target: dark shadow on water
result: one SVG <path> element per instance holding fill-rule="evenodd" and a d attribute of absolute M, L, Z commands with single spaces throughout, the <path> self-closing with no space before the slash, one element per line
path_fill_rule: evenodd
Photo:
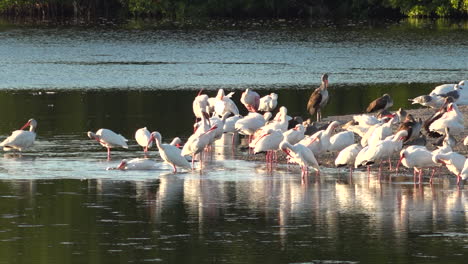
<path fill-rule="evenodd" d="M 23 90 L 6 90 L 0 91 L 0 134 L 5 136 L 22 125 L 28 119 L 34 117 L 38 122 L 38 137 L 49 138 L 53 136 L 65 136 L 64 141 L 68 140 L 65 135 L 83 135 L 83 139 L 87 130 L 95 131 L 102 127 L 111 129 L 120 133 L 129 139 L 133 138 L 134 133 L 137 129 L 146 126 L 150 131 L 159 130 L 167 141 L 176 136 L 186 137 L 190 135 L 194 121 L 192 107 L 192 102 L 199 90 L 146 90 L 106 89 L 101 91 L 93 90 L 55 90 L 51 91 Z M 396 110 L 400 107 L 407 108 L 413 107 L 407 99 L 428 93 L 436 84 L 416 83 L 406 84 L 338 85 L 331 84 L 329 89 L 331 97 L 328 104 L 323 111 L 324 116 L 362 113 L 369 102 L 385 93 L 389 93 L 394 99 L 392 110 Z M 278 106 L 287 106 L 289 115 L 296 116 L 309 117 L 306 108 L 308 98 L 317 85 L 308 86 L 285 86 L 278 88 L 251 86 L 263 96 L 272 92 L 279 93 Z M 226 92 L 235 91 L 233 98 L 242 114 L 248 113 L 240 102 L 240 97 L 243 90 L 225 88 Z M 217 88 L 211 87 L 206 87 L 205 93 L 211 96 L 216 96 Z"/>

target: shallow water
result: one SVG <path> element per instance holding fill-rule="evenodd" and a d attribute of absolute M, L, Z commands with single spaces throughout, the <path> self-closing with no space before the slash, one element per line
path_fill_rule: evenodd
<path fill-rule="evenodd" d="M 464 263 L 468 253 L 467 191 L 456 187 L 454 177 L 442 174 L 433 185 L 414 185 L 411 173 L 385 175 L 379 180 L 378 175 L 358 172 L 350 179 L 346 170 L 323 168 L 319 178 L 314 173 L 302 181 L 297 166 L 278 165 L 270 169 L 261 161 L 246 161 L 246 151 L 237 145 L 232 149 L 227 138 L 218 144 L 201 169 L 172 174 L 170 166 L 162 164 L 155 171 L 128 171 L 106 170 L 117 165 L 121 159 L 143 157 L 143 152 L 133 139 L 135 130 L 144 126 L 162 133 L 164 143 L 176 136 L 185 138 L 190 135 L 193 121 L 191 102 L 201 87 L 212 97 L 220 86 L 235 93 L 234 100 L 239 103 L 241 89 L 255 87 L 262 95 L 274 91 L 280 95 L 279 104 L 287 107 L 290 115 L 308 117 L 305 107 L 312 88 L 317 87 L 321 73 L 330 72 L 330 101 L 324 112 L 324 116 L 361 112 L 371 100 L 388 91 L 395 100 L 394 109 L 411 107 L 406 99 L 429 92 L 436 84 L 466 79 L 466 46 L 468 35 L 463 27 L 416 27 L 404 24 L 372 28 L 361 27 L 266 30 L 187 31 L 183 30 L 138 30 L 115 28 L 0 27 L 0 57 L 0 140 L 33 116 L 38 122 L 38 138 L 33 148 L 21 155 L 1 152 L 0 160 L 0 263 L 141 263 L 145 262 L 196 263 Z M 107 162 L 105 149 L 86 137 L 86 130 L 94 131 L 102 127 L 110 128 L 130 139 L 128 150 L 117 149 L 112 152 L 112 160 Z M 161 161 L 153 149 L 149 157 Z"/>
<path fill-rule="evenodd" d="M 357 171 L 350 180 L 347 172 L 324 168 L 320 176 L 312 174 L 302 181 L 298 166 L 276 165 L 270 170 L 263 162 L 243 161 L 240 156 L 249 154 L 222 145 L 231 139 L 219 143 L 203 164 L 202 170 L 172 174 L 169 166 L 162 165 L 161 170 L 147 171 L 106 171 L 107 167 L 116 166 L 121 158 L 130 156 L 128 152 L 115 151 L 112 161 L 105 161 L 105 152 L 93 143 L 68 138 L 71 153 L 47 147 L 42 143 L 37 147 L 41 154 L 29 153 L 19 157 L 5 156 L 1 158 L 0 185 L 0 224 L 0 263 L 11 263 L 11 258 L 20 263 L 50 263 L 85 262 L 89 263 L 144 262 L 209 263 L 215 262 L 328 263 L 374 263 L 378 262 L 401 263 L 462 263 L 468 251 L 467 202 L 467 190 L 455 188 L 454 177 L 440 176 L 433 186 L 413 184 L 411 174 L 402 174 L 398 176 L 385 174 L 380 181 L 377 175 Z M 132 156 L 143 157 L 143 151 L 132 150 Z M 153 151 L 149 155 L 158 160 L 157 154 Z"/>

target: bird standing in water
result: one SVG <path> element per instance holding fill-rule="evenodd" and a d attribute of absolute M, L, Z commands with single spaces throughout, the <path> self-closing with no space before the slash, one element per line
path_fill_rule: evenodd
<path fill-rule="evenodd" d="M 37 121 L 31 118 L 25 125 L 18 130 L 12 132 L 12 134 L 2 142 L 0 143 L 0 147 L 3 147 L 3 150 L 7 151 L 11 150 L 15 150 L 22 151 L 32 146 L 35 140 L 36 136 L 35 130 L 37 126 Z M 29 126 L 29 131 L 22 130 Z"/>
<path fill-rule="evenodd" d="M 320 86 L 321 87 L 316 88 L 310 97 L 307 106 L 307 110 L 309 111 L 310 115 L 315 115 L 313 114 L 317 113 L 317 122 L 321 121 L 321 108 L 325 106 L 329 100 L 329 96 L 327 88 L 328 88 L 328 74 L 323 74 L 322 77 L 322 82 Z"/>

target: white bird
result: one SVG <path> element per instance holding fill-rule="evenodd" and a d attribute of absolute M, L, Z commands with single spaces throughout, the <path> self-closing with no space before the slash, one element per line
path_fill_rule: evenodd
<path fill-rule="evenodd" d="M 338 152 L 353 144 L 355 140 L 354 133 L 349 131 L 344 131 L 338 133 L 334 135 L 330 138 L 330 145 L 328 149 L 329 152 Z"/>
<path fill-rule="evenodd" d="M 214 105 L 214 113 L 220 117 L 221 117 L 226 113 L 231 113 L 234 115 L 238 115 L 239 113 L 238 107 L 236 105 L 231 99 L 230 96 L 232 93 L 227 96 L 225 94 L 223 89 L 219 89 L 216 98 Z"/>
<path fill-rule="evenodd" d="M 294 145 L 300 141 L 305 137 L 304 132 L 305 132 L 305 128 L 302 124 L 298 124 L 293 128 L 283 133 L 284 139 L 286 141 L 292 145 Z"/>
<path fill-rule="evenodd" d="M 237 131 L 235 127 L 236 127 L 236 123 L 243 118 L 241 115 L 236 115 L 227 118 L 224 123 L 223 130 L 225 134 L 232 134 L 232 138 L 231 143 L 234 144 L 235 142 L 235 136 L 237 135 Z"/>
<path fill-rule="evenodd" d="M 132 160 L 123 159 L 121 162 L 116 168 L 107 168 L 107 170 L 155 170 L 160 168 L 158 163 L 156 161 L 149 159 L 140 158 L 130 159 Z"/>
<path fill-rule="evenodd" d="M 445 94 L 449 92 L 454 90 L 456 84 L 443 84 L 436 87 L 431 91 L 429 95 L 434 95 Z M 463 80 L 458 83 L 458 86 L 463 89 L 468 87 L 464 86 L 467 85 L 468 83 L 466 80 Z"/>
<path fill-rule="evenodd" d="M 32 146 L 35 140 L 36 136 L 35 130 L 37 126 L 37 120 L 31 119 L 18 130 L 13 131 L 11 135 L 4 140 L 0 145 L 5 151 L 14 150 L 22 151 Z M 29 131 L 22 130 L 29 126 Z"/>
<path fill-rule="evenodd" d="M 263 115 L 256 113 L 251 112 L 248 115 L 241 119 L 237 121 L 235 125 L 235 129 L 241 134 L 243 135 L 252 136 L 259 128 L 263 127 L 266 123 L 272 116 L 271 112 L 267 112 Z"/>
<path fill-rule="evenodd" d="M 364 162 L 367 157 L 367 153 L 369 149 L 369 146 L 365 146 L 360 150 L 355 158 L 354 164 L 354 168 L 358 168 L 362 166 L 363 166 Z M 369 168 L 370 169 L 368 165 L 368 172 L 369 170 L 370 172 Z"/>
<path fill-rule="evenodd" d="M 261 111 L 272 111 L 276 108 L 277 104 L 278 95 L 276 93 L 272 93 L 270 94 L 265 96 L 261 98 L 260 99 L 259 107 L 258 110 Z"/>
<path fill-rule="evenodd" d="M 158 132 L 152 132 L 148 144 L 155 141 L 156 145 L 158 148 L 160 156 L 164 161 L 170 164 L 173 168 L 173 172 L 176 173 L 177 171 L 177 166 L 189 169 L 192 167 L 185 157 L 182 156 L 182 152 L 177 146 L 170 144 L 162 144 L 162 135 Z"/>
<path fill-rule="evenodd" d="M 442 134 L 444 134 L 446 128 L 450 129 L 449 130 L 451 135 L 460 135 L 464 130 L 464 121 L 463 114 L 459 110 L 457 104 L 453 103 L 449 103 L 447 107 L 447 111 L 438 119 L 431 123 L 429 127 L 429 131 L 436 132 Z"/>
<path fill-rule="evenodd" d="M 103 146 L 107 148 L 107 157 L 109 161 L 110 159 L 110 154 L 111 148 L 120 147 L 127 149 L 128 149 L 127 141 L 129 141 L 121 135 L 116 133 L 111 130 L 103 128 L 101 128 L 95 133 L 88 131 L 87 134 L 90 139 L 94 139 L 100 143 Z"/>
<path fill-rule="evenodd" d="M 288 142 L 283 140 L 279 145 L 279 149 L 283 150 L 291 159 L 291 161 L 300 165 L 303 177 L 308 173 L 308 167 L 310 166 L 318 173 L 320 169 L 319 165 L 312 151 L 308 148 L 301 144 L 297 144 L 293 145 Z"/>
<path fill-rule="evenodd" d="M 209 112 L 207 112 L 207 110 L 209 111 L 210 110 L 208 98 L 208 95 L 204 94 L 199 94 L 194 100 L 192 104 L 193 111 L 196 118 L 197 119 L 201 119 L 203 115 L 204 116 L 207 118 L 209 118 Z"/>
<path fill-rule="evenodd" d="M 468 159 L 467 159 L 464 164 L 464 166 L 461 172 L 458 176 L 458 180 L 457 181 L 459 185 L 460 181 L 466 181 L 464 180 L 468 179 Z"/>
<path fill-rule="evenodd" d="M 343 129 L 354 133 L 360 136 L 361 138 L 364 137 L 369 128 L 368 126 L 361 126 L 356 122 L 353 120 L 349 121 L 349 122 L 342 126 Z"/>
<path fill-rule="evenodd" d="M 463 142 L 463 143 L 466 147 L 468 144 L 468 136 L 466 136 Z"/>
<path fill-rule="evenodd" d="M 257 112 L 259 107 L 260 101 L 260 95 L 256 92 L 252 91 L 252 90 L 248 88 L 242 93 L 240 101 L 246 108 L 249 112 Z"/>
<path fill-rule="evenodd" d="M 433 161 L 433 153 L 427 150 L 427 148 L 423 146 L 411 146 L 407 148 L 400 151 L 400 158 L 396 168 L 397 172 L 401 162 L 405 167 L 409 168 L 413 168 L 415 173 L 419 173 L 419 183 L 423 182 L 422 181 L 422 174 L 424 168 L 432 168 L 433 171 L 430 180 L 431 184 L 435 172 L 435 168 L 439 165 Z"/>
<path fill-rule="evenodd" d="M 192 169 L 193 167 L 193 163 L 195 159 L 195 155 L 201 153 L 204 149 L 211 141 L 214 136 L 214 130 L 218 127 L 216 126 L 212 126 L 211 128 L 206 131 L 202 133 L 198 133 L 198 131 L 190 136 L 189 138 L 182 149 L 181 155 L 184 156 L 188 156 L 188 155 L 192 156 Z"/>
<path fill-rule="evenodd" d="M 363 114 L 359 115 L 355 115 L 353 116 L 353 120 L 357 122 L 359 126 L 368 127 L 370 127 L 377 124 L 381 124 L 382 122 L 374 116 L 372 115 L 366 114 Z"/>
<path fill-rule="evenodd" d="M 392 129 L 391 124 L 392 126 L 393 117 L 391 120 L 383 124 L 379 125 L 377 125 L 371 134 L 367 141 L 368 146 L 369 145 L 374 145 L 378 143 L 389 136 L 392 135 Z"/>
<path fill-rule="evenodd" d="M 138 129 L 135 134 L 135 139 L 140 146 L 143 147 L 145 153 L 147 152 L 149 148 L 151 148 L 153 143 L 149 144 L 148 144 L 150 137 L 150 131 L 145 127 Z"/>
<path fill-rule="evenodd" d="M 340 151 L 335 160 L 335 166 L 338 167 L 350 166 L 350 174 L 352 174 L 353 166 L 355 162 L 357 156 L 359 152 L 363 149 L 361 145 L 358 143 L 349 146 Z"/>
<path fill-rule="evenodd" d="M 381 171 L 382 161 L 387 159 L 390 161 L 391 156 L 396 152 L 401 150 L 402 146 L 402 142 L 407 135 L 407 131 L 403 130 L 395 134 L 392 139 L 386 139 L 375 145 L 370 145 L 363 158 L 362 156 L 363 161 L 360 165 L 369 165 L 380 161 L 379 172 Z M 390 165 L 391 167 L 391 163 L 389 161 Z"/>
<path fill-rule="evenodd" d="M 325 131 L 322 130 L 317 132 L 309 137 L 305 138 L 298 143 L 300 143 L 306 146 L 311 149 L 315 156 L 317 156 L 325 152 L 329 149 L 331 144 L 330 142 L 330 138 L 332 134 L 339 125 L 339 122 L 335 121 L 331 122 L 333 123 L 330 123 Z"/>
<path fill-rule="evenodd" d="M 270 129 L 277 130 L 279 130 L 283 132 L 286 132 L 288 127 L 289 120 L 287 114 L 287 108 L 283 106 L 279 108 L 279 110 L 274 119 L 261 128 L 262 131 L 258 131 L 258 133 L 263 134 Z"/>
<path fill-rule="evenodd" d="M 175 147 L 180 148 L 182 141 L 179 137 L 175 137 L 171 142 L 170 145 L 177 146 Z"/>
<path fill-rule="evenodd" d="M 269 129 L 269 130 L 265 132 L 266 133 L 262 135 L 253 141 L 250 145 L 251 148 L 253 148 L 253 153 L 255 154 L 266 151 L 267 153 L 266 159 L 268 163 L 272 163 L 276 152 L 279 148 L 279 144 L 283 141 L 283 135 L 281 131 L 277 130 Z"/>
<path fill-rule="evenodd" d="M 224 133 L 235 133 L 236 131 L 235 127 L 237 122 L 241 119 L 244 118 L 240 115 L 234 115 L 236 116 L 231 116 L 227 118 L 225 122 L 223 127 Z"/>
<path fill-rule="evenodd" d="M 457 177 L 457 184 L 459 184 L 460 180 L 460 175 L 464 167 L 466 160 L 465 156 L 455 152 L 450 152 L 448 153 L 442 154 L 438 154 L 433 156 L 433 161 L 436 163 L 440 163 L 445 165 L 449 171 L 456 175 Z"/>

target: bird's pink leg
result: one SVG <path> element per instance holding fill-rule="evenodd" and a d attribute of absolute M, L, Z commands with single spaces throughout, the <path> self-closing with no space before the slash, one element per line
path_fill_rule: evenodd
<path fill-rule="evenodd" d="M 422 182 L 422 177 L 423 169 L 421 169 L 419 173 L 419 182 L 417 183 L 421 184 Z"/>
<path fill-rule="evenodd" d="M 110 153 L 110 149 L 108 146 L 107 151 L 107 160 L 111 160 Z"/>
<path fill-rule="evenodd" d="M 416 172 L 417 174 L 415 167 L 413 170 L 413 174 L 414 182 L 416 182 Z"/>
<path fill-rule="evenodd" d="M 391 158 L 388 159 L 389 165 L 389 169 L 391 172 L 392 168 Z"/>
<path fill-rule="evenodd" d="M 457 176 L 457 185 L 460 185 L 461 180 L 461 176 L 459 173 Z"/>
<path fill-rule="evenodd" d="M 173 163 L 172 165 L 173 169 L 173 173 L 177 173 L 177 170 L 175 165 Z"/>
<path fill-rule="evenodd" d="M 435 172 L 436 168 L 433 168 L 432 171 L 431 178 L 430 176 L 430 181 L 429 181 L 432 186 L 433 180 L 433 179 Z"/>
<path fill-rule="evenodd" d="M 192 155 L 192 162 L 191 160 L 192 166 L 192 171 L 194 169 L 194 165 L 195 155 Z"/>

